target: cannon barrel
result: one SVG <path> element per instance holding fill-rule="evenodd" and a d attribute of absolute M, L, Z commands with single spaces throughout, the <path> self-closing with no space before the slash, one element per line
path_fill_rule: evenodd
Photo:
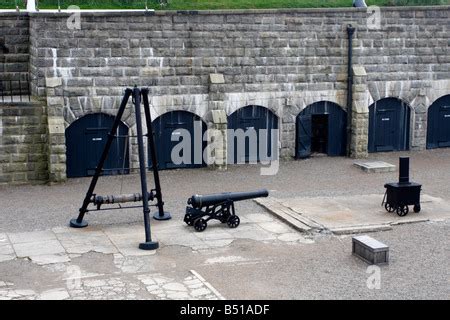
<path fill-rule="evenodd" d="M 143 197 L 140 193 L 136 193 L 132 194 L 112 195 L 104 196 L 100 196 L 96 195 L 92 197 L 90 202 L 96 205 L 109 204 L 119 203 L 134 202 L 142 201 Z M 148 200 L 152 201 L 154 197 L 154 196 L 153 192 L 149 192 L 151 193 L 148 193 Z"/>
<path fill-rule="evenodd" d="M 188 204 L 197 209 L 208 206 L 212 205 L 216 205 L 222 203 L 226 201 L 240 201 L 257 198 L 263 197 L 267 197 L 270 193 L 265 189 L 255 190 L 257 191 L 245 192 L 230 192 L 214 194 L 204 195 L 194 195 L 188 200 Z"/>

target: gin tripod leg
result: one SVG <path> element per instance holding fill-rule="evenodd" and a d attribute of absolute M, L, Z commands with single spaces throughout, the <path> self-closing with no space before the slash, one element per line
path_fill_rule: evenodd
<path fill-rule="evenodd" d="M 133 91 L 133 97 L 135 108 L 135 113 L 137 133 L 138 146 L 139 160 L 140 174 L 141 186 L 141 190 L 143 195 L 148 195 L 147 183 L 146 178 L 146 168 L 144 151 L 143 140 L 143 136 L 141 114 L 141 91 L 135 87 Z M 152 241 L 151 237 L 150 220 L 149 216 L 150 212 L 148 200 L 148 196 L 143 196 L 143 211 L 144 215 L 145 237 L 145 242 L 140 244 L 139 248 L 143 250 L 156 250 L 159 246 L 158 242 Z"/>
<path fill-rule="evenodd" d="M 152 166 L 153 173 L 155 185 L 155 195 L 157 202 L 158 212 L 154 214 L 153 218 L 157 220 L 167 220 L 171 219 L 170 213 L 164 211 L 164 205 L 160 183 L 158 167 L 154 137 L 154 134 L 148 99 L 148 94 L 149 90 L 147 88 L 141 90 L 144 106 L 145 116 L 147 127 L 148 132 L 147 136 L 149 144 Z"/>
<path fill-rule="evenodd" d="M 122 101 L 110 132 L 105 146 L 95 171 L 94 175 L 92 179 L 88 190 L 84 199 L 82 206 L 79 211 L 79 215 L 77 219 L 72 219 L 70 222 L 70 226 L 74 228 L 82 228 L 87 226 L 89 224 L 85 221 L 83 221 L 84 216 L 87 211 L 87 208 L 93 195 L 94 191 L 100 175 L 102 172 L 104 164 L 108 155 L 117 130 L 132 91 L 131 89 L 126 89 L 125 94 Z"/>

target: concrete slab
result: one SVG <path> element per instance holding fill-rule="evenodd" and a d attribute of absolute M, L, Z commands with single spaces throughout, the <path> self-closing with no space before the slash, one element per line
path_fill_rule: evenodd
<path fill-rule="evenodd" d="M 22 243 L 39 242 L 52 240 L 56 240 L 56 237 L 54 233 L 50 230 L 47 230 L 43 231 L 39 231 L 20 233 L 12 233 L 8 234 L 9 240 L 10 238 L 11 243 L 16 244 Z"/>
<path fill-rule="evenodd" d="M 211 247 L 208 243 L 213 240 L 206 241 L 199 238 L 195 233 L 196 233 L 193 229 L 189 229 L 188 233 L 186 231 L 178 235 L 172 235 L 172 239 L 169 238 L 163 235 L 158 235 L 163 245 L 176 245 L 189 247 L 193 250 L 198 250 L 207 249 Z"/>
<path fill-rule="evenodd" d="M 46 241 L 21 243 L 13 243 L 13 247 L 16 253 L 19 258 L 24 258 L 33 256 L 50 255 L 65 253 L 65 251 L 58 240 L 50 240 Z"/>
<path fill-rule="evenodd" d="M 90 232 L 76 232 L 56 233 L 57 238 L 65 249 L 68 254 L 81 254 L 86 253 L 92 251 L 107 254 L 117 253 L 118 251 L 114 245 L 104 232 L 94 230 Z"/>
<path fill-rule="evenodd" d="M 261 228 L 269 232 L 276 234 L 280 234 L 289 233 L 293 231 L 292 229 L 286 226 L 286 225 L 276 221 L 272 222 L 263 222 L 258 224 Z"/>
<path fill-rule="evenodd" d="M 121 253 L 125 256 L 139 256 L 152 255 L 157 252 L 154 250 L 139 250 L 139 244 L 145 241 L 145 235 L 142 226 L 134 225 L 130 226 L 119 226 L 109 227 L 105 228 L 104 232 L 120 253 Z M 155 237 L 151 237 L 153 241 L 158 241 Z"/>
<path fill-rule="evenodd" d="M 388 213 L 381 204 L 383 198 L 382 194 L 328 197 L 278 199 L 275 201 L 300 216 L 305 217 L 315 223 L 323 226 L 327 229 L 338 234 L 344 234 L 388 230 L 398 224 L 422 222 L 432 220 L 450 219 L 450 203 L 438 198 L 427 195 L 422 195 L 422 211 L 419 213 L 410 212 L 406 217 L 400 217 L 394 213 Z"/>
<path fill-rule="evenodd" d="M 0 234 L 0 262 L 4 261 L 13 260 L 15 257 L 15 253 L 12 247 L 6 234 Z"/>
<path fill-rule="evenodd" d="M 0 243 L 0 262 L 12 260 L 16 258 L 16 256 L 13 248 L 11 244 L 7 243 Z"/>
<path fill-rule="evenodd" d="M 270 222 L 275 220 L 270 216 L 266 214 L 260 213 L 255 213 L 253 214 L 247 214 L 246 217 L 249 221 L 258 223 L 263 222 Z"/>
<path fill-rule="evenodd" d="M 197 232 L 192 228 L 179 221 L 170 221 L 163 223 L 152 223 L 152 236 L 154 241 L 159 241 L 160 247 L 176 245 L 190 247 L 193 251 L 210 249 L 229 246 L 235 239 L 250 239 L 259 241 L 274 240 L 279 236 L 285 233 L 293 233 L 292 229 L 282 224 L 266 213 L 254 213 L 248 214 L 242 214 L 240 227 L 231 230 L 226 224 L 222 224 L 212 219 L 204 232 Z M 119 252 L 125 256 L 137 256 L 153 254 L 152 252 L 146 252 L 138 249 L 138 245 L 144 240 L 144 231 L 141 224 L 110 226 L 88 232 L 91 227 L 79 231 L 72 229 L 66 231 L 62 228 L 54 229 L 55 234 L 69 254 L 81 254 L 90 251 L 95 251 L 105 253 L 115 253 Z"/>
<path fill-rule="evenodd" d="M 64 300 L 70 297 L 70 296 L 66 289 L 62 288 L 56 288 L 58 289 L 54 289 L 48 290 L 43 292 L 39 295 L 38 300 Z"/>
<path fill-rule="evenodd" d="M 11 244 L 7 243 L 1 244 L 0 242 L 0 255 L 5 255 L 14 254 L 14 252 L 13 248 Z"/>
<path fill-rule="evenodd" d="M 236 239 L 232 238 L 234 239 L 218 239 L 208 240 L 207 244 L 208 248 L 207 249 L 224 247 L 228 246 Z"/>
<path fill-rule="evenodd" d="M 265 230 L 260 227 L 251 226 L 247 225 L 242 225 L 237 228 L 233 229 L 229 229 L 229 231 L 233 236 L 234 238 L 241 239 L 249 239 L 257 241 L 261 241 L 274 240 L 277 238 L 274 234 Z"/>
<path fill-rule="evenodd" d="M 89 227 L 87 228 L 72 228 L 67 226 L 57 227 L 51 229 L 52 231 L 55 235 L 62 234 L 72 233 L 76 234 L 89 233 L 96 232 L 94 231 L 102 232 L 102 226 L 98 225 L 89 225 Z"/>
<path fill-rule="evenodd" d="M 0 233 L 0 244 L 6 243 L 10 243 L 9 242 L 7 235 L 3 233 Z"/>
<path fill-rule="evenodd" d="M 285 242 L 294 242 L 301 241 L 305 239 L 301 234 L 297 232 L 292 232 L 294 233 L 289 233 L 283 234 L 278 237 L 278 240 Z M 312 240 L 311 243 L 314 243 Z"/>
<path fill-rule="evenodd" d="M 196 250 L 206 249 L 212 247 L 216 247 L 221 243 L 224 245 L 231 242 L 234 236 L 226 232 L 227 228 L 224 230 L 213 230 L 221 226 L 209 226 L 204 232 L 200 233 L 195 232 L 192 228 L 180 222 L 170 228 L 165 227 L 161 229 L 157 226 L 152 228 L 152 237 L 154 241 L 158 241 L 161 247 L 171 245 L 177 245 L 189 247 Z M 119 251 L 121 253 L 126 256 L 130 256 L 137 255 L 137 256 L 154 254 L 155 252 L 139 250 L 138 246 L 144 239 L 144 234 L 142 225 L 128 225 L 124 226 L 105 227 L 104 232 Z M 211 240 L 219 240 L 214 243 L 209 244 Z M 218 241 L 220 240 L 227 240 L 225 241 Z"/>
<path fill-rule="evenodd" d="M 59 253 L 55 254 L 42 255 L 32 256 L 34 255 L 29 256 L 32 262 L 37 264 L 40 265 L 59 264 L 64 263 L 72 261 L 71 260 L 67 254 L 63 253 Z"/>
<path fill-rule="evenodd" d="M 382 161 L 356 161 L 355 160 L 354 165 L 355 166 L 366 172 L 370 173 L 391 172 L 395 172 L 396 170 L 396 166 Z"/>
<path fill-rule="evenodd" d="M 201 232 L 194 232 L 192 233 L 200 239 L 205 241 L 214 240 L 222 240 L 233 239 L 233 235 L 229 233 L 226 229 L 210 228 L 212 229 L 206 229 L 205 231 Z M 192 229 L 188 231 L 193 231 Z"/>

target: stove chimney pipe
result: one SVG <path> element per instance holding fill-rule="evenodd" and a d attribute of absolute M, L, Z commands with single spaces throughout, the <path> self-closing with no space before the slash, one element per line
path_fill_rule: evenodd
<path fill-rule="evenodd" d="M 410 183 L 409 174 L 409 157 L 400 157 L 399 162 L 399 184 L 406 184 Z"/>

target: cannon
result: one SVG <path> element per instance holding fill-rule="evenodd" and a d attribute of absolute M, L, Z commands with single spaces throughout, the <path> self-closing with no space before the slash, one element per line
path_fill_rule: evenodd
<path fill-rule="evenodd" d="M 186 207 L 186 213 L 183 221 L 189 226 L 193 226 L 196 231 L 201 232 L 205 230 L 207 226 L 207 222 L 212 219 L 218 220 L 222 223 L 226 223 L 231 228 L 237 228 L 240 223 L 240 218 L 235 213 L 234 202 L 246 200 L 263 197 L 267 197 L 270 193 L 265 189 L 248 192 L 230 192 L 205 195 L 194 195 L 186 202 L 191 206 Z"/>

